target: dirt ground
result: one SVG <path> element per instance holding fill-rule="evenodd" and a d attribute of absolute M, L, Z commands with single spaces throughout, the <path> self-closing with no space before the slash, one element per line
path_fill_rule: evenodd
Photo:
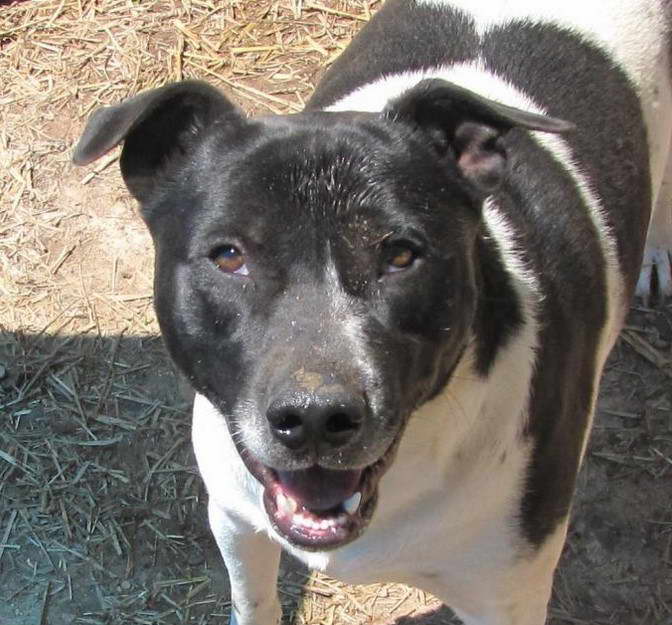
<path fill-rule="evenodd" d="M 189 395 L 167 361 L 151 305 L 152 255 L 150 240 L 119 177 L 116 152 L 85 171 L 70 165 L 70 151 L 92 109 L 169 80 L 198 76 L 222 87 L 249 113 L 298 111 L 320 74 L 379 5 L 377 1 L 258 0 L 254 2 L 200 0 L 29 0 L 0 6 L 0 625 L 224 624 L 230 608 L 226 574 L 207 529 L 204 493 L 189 444 Z M 635 309 L 606 369 L 593 436 L 581 478 L 570 535 L 556 579 L 549 621 L 553 625 L 672 625 L 672 307 Z M 397 585 L 351 587 L 305 571 L 287 558 L 279 583 L 287 623 L 425 625 L 452 622 L 450 611 L 422 591 Z"/>

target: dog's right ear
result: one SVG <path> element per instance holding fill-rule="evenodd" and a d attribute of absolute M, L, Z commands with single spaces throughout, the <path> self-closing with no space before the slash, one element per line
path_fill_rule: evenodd
<path fill-rule="evenodd" d="M 144 203 L 151 197 L 158 175 L 173 161 L 188 156 L 204 130 L 217 120 L 227 120 L 233 123 L 241 123 L 244 117 L 224 95 L 206 83 L 194 81 L 185 81 L 142 93 L 117 105 L 100 108 L 93 113 L 73 153 L 73 162 L 77 165 L 85 165 L 97 159 L 123 141 L 124 145 L 120 161 L 121 170 L 126 185 L 135 198 Z"/>
<path fill-rule="evenodd" d="M 442 79 L 429 78 L 423 80 L 388 104 L 383 113 L 389 120 L 404 121 L 424 133 L 429 142 L 442 157 L 451 156 L 464 178 L 469 181 L 477 192 L 488 195 L 497 189 L 506 175 L 507 155 L 501 138 L 514 128 L 552 133 L 564 133 L 575 128 L 572 123 L 545 115 L 530 112 L 502 104 Z"/>

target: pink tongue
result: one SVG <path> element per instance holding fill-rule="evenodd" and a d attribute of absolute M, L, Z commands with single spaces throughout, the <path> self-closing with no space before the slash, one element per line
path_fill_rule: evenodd
<path fill-rule="evenodd" d="M 278 477 L 284 491 L 297 501 L 301 505 L 311 510 L 322 511 L 335 507 L 355 493 L 360 482 L 362 470 L 341 471 L 324 469 L 319 467 L 313 467 L 305 470 L 288 472 L 278 471 Z"/>

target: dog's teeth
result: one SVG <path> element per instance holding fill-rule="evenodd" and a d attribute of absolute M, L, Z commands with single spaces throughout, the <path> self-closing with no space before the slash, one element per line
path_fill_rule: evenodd
<path fill-rule="evenodd" d="M 279 511 L 284 515 L 288 516 L 292 516 L 297 511 L 298 505 L 296 501 L 292 497 L 288 496 L 281 492 L 278 492 L 276 496 L 276 505 Z"/>
<path fill-rule="evenodd" d="M 328 529 L 332 524 L 333 526 L 333 521 L 324 519 L 326 520 L 321 521 L 319 525 L 320 529 L 324 530 Z"/>
<path fill-rule="evenodd" d="M 306 520 L 303 515 L 299 513 L 300 514 L 295 514 L 292 519 L 295 525 L 305 525 Z"/>
<path fill-rule="evenodd" d="M 351 515 L 355 513 L 358 509 L 361 501 L 362 496 L 360 492 L 358 492 L 353 495 L 343 502 L 343 507 L 347 513 Z"/>
<path fill-rule="evenodd" d="M 291 508 L 290 503 L 287 497 L 282 493 L 278 492 L 276 496 L 276 504 L 277 508 L 282 514 L 287 515 L 291 515 L 295 512 Z"/>

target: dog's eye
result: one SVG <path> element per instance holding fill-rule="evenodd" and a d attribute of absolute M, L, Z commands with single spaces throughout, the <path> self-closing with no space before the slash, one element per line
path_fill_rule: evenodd
<path fill-rule="evenodd" d="M 215 249 L 211 255 L 211 259 L 220 270 L 226 273 L 241 275 L 248 275 L 248 270 L 245 262 L 245 258 L 241 251 L 236 247 L 231 245 L 225 245 Z"/>
<path fill-rule="evenodd" d="M 405 270 L 414 264 L 418 256 L 417 252 L 410 247 L 404 244 L 391 244 L 385 251 L 385 258 L 384 273 L 393 273 Z"/>

